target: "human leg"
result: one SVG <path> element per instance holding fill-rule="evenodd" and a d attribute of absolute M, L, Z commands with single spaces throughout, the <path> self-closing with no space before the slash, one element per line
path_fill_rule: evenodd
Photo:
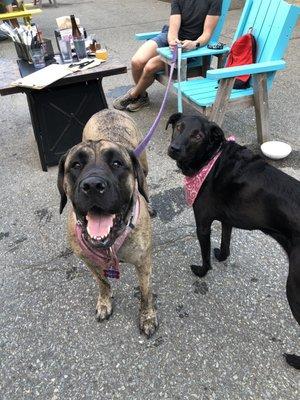
<path fill-rule="evenodd" d="M 164 62 L 161 60 L 160 56 L 155 56 L 150 59 L 146 64 L 143 69 L 142 75 L 141 76 L 137 84 L 134 89 L 130 92 L 132 97 L 137 97 L 145 93 L 146 89 L 152 84 L 155 78 L 155 73 L 156 73 L 161 70 L 164 66 Z"/>
<path fill-rule="evenodd" d="M 131 62 L 132 70 L 132 76 L 135 83 L 137 85 L 142 75 L 145 66 L 149 60 L 157 55 L 156 51 L 158 47 L 157 42 L 153 40 L 148 40 L 139 48 L 132 58 Z"/>
<path fill-rule="evenodd" d="M 132 74 L 135 86 L 129 90 L 126 94 L 119 97 L 114 100 L 113 103 L 114 108 L 121 110 L 137 111 L 141 108 L 150 104 L 149 103 L 148 95 L 145 90 L 154 82 L 154 73 L 163 68 L 163 63 L 157 55 L 156 51 L 158 47 L 164 47 L 168 45 L 167 38 L 167 30 L 163 28 L 164 31 L 152 39 L 149 40 L 142 45 L 137 51 L 133 57 L 131 62 L 132 66 Z"/>

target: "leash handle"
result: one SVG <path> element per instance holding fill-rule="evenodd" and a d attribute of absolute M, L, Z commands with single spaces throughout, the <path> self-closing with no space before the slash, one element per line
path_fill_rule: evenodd
<path fill-rule="evenodd" d="M 177 85 L 178 90 L 177 93 L 177 104 L 178 112 L 181 113 L 183 112 L 182 94 L 181 91 L 181 61 L 182 49 L 182 45 L 178 43 L 177 48 L 178 52 L 177 57 Z"/>
<path fill-rule="evenodd" d="M 161 117 L 166 103 L 167 97 L 171 83 L 173 74 L 175 68 L 178 52 L 178 45 L 177 45 L 173 53 L 172 61 L 171 66 L 169 78 L 162 103 L 159 111 L 153 124 L 146 135 L 136 148 L 134 151 L 135 157 L 139 157 L 146 147 L 150 141 L 157 127 Z"/>

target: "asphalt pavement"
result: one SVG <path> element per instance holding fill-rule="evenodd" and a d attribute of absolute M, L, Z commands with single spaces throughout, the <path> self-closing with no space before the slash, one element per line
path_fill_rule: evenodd
<path fill-rule="evenodd" d="M 4 400 L 39 399 L 60 400 L 99 399 L 148 400 L 157 399 L 180 400 L 200 399 L 207 400 L 298 400 L 300 396 L 300 372 L 289 367 L 282 356 L 284 352 L 300 353 L 300 329 L 290 312 L 285 293 L 288 265 L 285 253 L 275 241 L 259 232 L 234 230 L 231 255 L 226 262 L 218 263 L 213 258 L 213 268 L 204 279 L 199 279 L 191 273 L 189 265 L 199 262 L 200 256 L 192 210 L 185 205 L 182 186 L 182 177 L 166 154 L 171 132 L 164 129 L 168 116 L 176 110 L 176 96 L 170 95 L 166 111 L 148 151 L 150 169 L 149 182 L 152 201 L 159 214 L 153 221 L 154 249 L 153 287 L 160 325 L 156 334 L 149 341 L 138 333 L 138 286 L 133 266 L 122 265 L 120 281 L 113 284 L 115 310 L 111 320 L 101 324 L 96 321 L 94 313 L 98 290 L 89 270 L 71 253 L 66 240 L 66 213 L 59 215 L 59 196 L 56 186 L 57 167 L 51 167 L 47 173 L 41 170 L 25 95 L 20 94 L 0 98 L 0 170 L 0 264 L 1 268 L 0 283 L 1 318 L 0 335 L 0 398 Z M 134 39 L 134 33 L 157 30 L 168 20 L 169 3 L 152 0 L 86 0 L 82 1 L 58 0 L 59 8 L 45 4 L 42 15 L 35 17 L 46 37 L 52 38 L 56 17 L 73 13 L 81 19 L 88 32 L 97 34 L 102 44 L 106 44 L 110 54 L 116 55 L 128 65 L 128 74 L 107 78 L 103 82 L 109 104 L 132 85 L 130 70 L 130 58 L 139 45 Z M 270 97 L 270 137 L 291 143 L 293 151 L 287 159 L 272 164 L 295 177 L 300 178 L 299 58 L 300 34 L 298 25 L 286 54 L 287 70 L 278 73 Z M 254 111 L 249 109 L 226 113 L 224 128 L 227 135 L 234 134 L 239 142 L 257 151 Z M 141 131 L 146 133 L 158 112 L 165 89 L 156 82 L 149 90 L 151 106 L 133 115 Z M 230 44 L 241 10 L 232 10 L 229 14 L 221 41 Z M 15 51 L 10 41 L 0 42 L 0 57 L 15 58 Z M 212 247 L 217 247 L 220 239 L 220 223 L 213 224 Z M 185 106 L 185 112 L 192 113 L 192 109 Z"/>

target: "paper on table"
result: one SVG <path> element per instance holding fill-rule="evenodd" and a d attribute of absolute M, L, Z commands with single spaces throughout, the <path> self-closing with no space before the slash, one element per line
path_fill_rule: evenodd
<path fill-rule="evenodd" d="M 52 64 L 27 76 L 19 79 L 11 83 L 12 86 L 18 86 L 31 88 L 40 90 L 54 82 L 73 72 L 68 68 L 68 65 Z"/>

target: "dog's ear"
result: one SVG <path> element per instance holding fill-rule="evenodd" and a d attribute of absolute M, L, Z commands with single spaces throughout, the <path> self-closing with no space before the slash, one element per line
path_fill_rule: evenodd
<path fill-rule="evenodd" d="M 149 199 L 147 194 L 145 191 L 145 187 L 146 181 L 144 172 L 142 167 L 138 159 L 135 155 L 133 151 L 129 151 L 130 158 L 131 158 L 135 176 L 136 179 L 138 184 L 138 189 L 140 193 L 145 199 L 149 204 Z"/>
<path fill-rule="evenodd" d="M 167 131 L 169 124 L 171 124 L 173 129 L 174 129 L 174 127 L 177 121 L 181 118 L 183 114 L 181 113 L 175 113 L 173 114 L 169 117 L 169 118 L 167 122 L 165 130 L 166 129 Z"/>
<path fill-rule="evenodd" d="M 57 185 L 61 198 L 60 205 L 60 211 L 59 209 L 60 214 L 61 214 L 67 202 L 67 197 L 64 188 L 63 181 L 64 183 L 65 167 L 65 161 L 67 157 L 68 151 L 67 153 L 63 155 L 60 159 L 58 168 L 58 172 Z"/>
<path fill-rule="evenodd" d="M 225 139 L 224 133 L 223 131 L 216 123 L 210 122 L 209 127 L 209 142 L 212 143 L 221 143 L 226 140 Z"/>

